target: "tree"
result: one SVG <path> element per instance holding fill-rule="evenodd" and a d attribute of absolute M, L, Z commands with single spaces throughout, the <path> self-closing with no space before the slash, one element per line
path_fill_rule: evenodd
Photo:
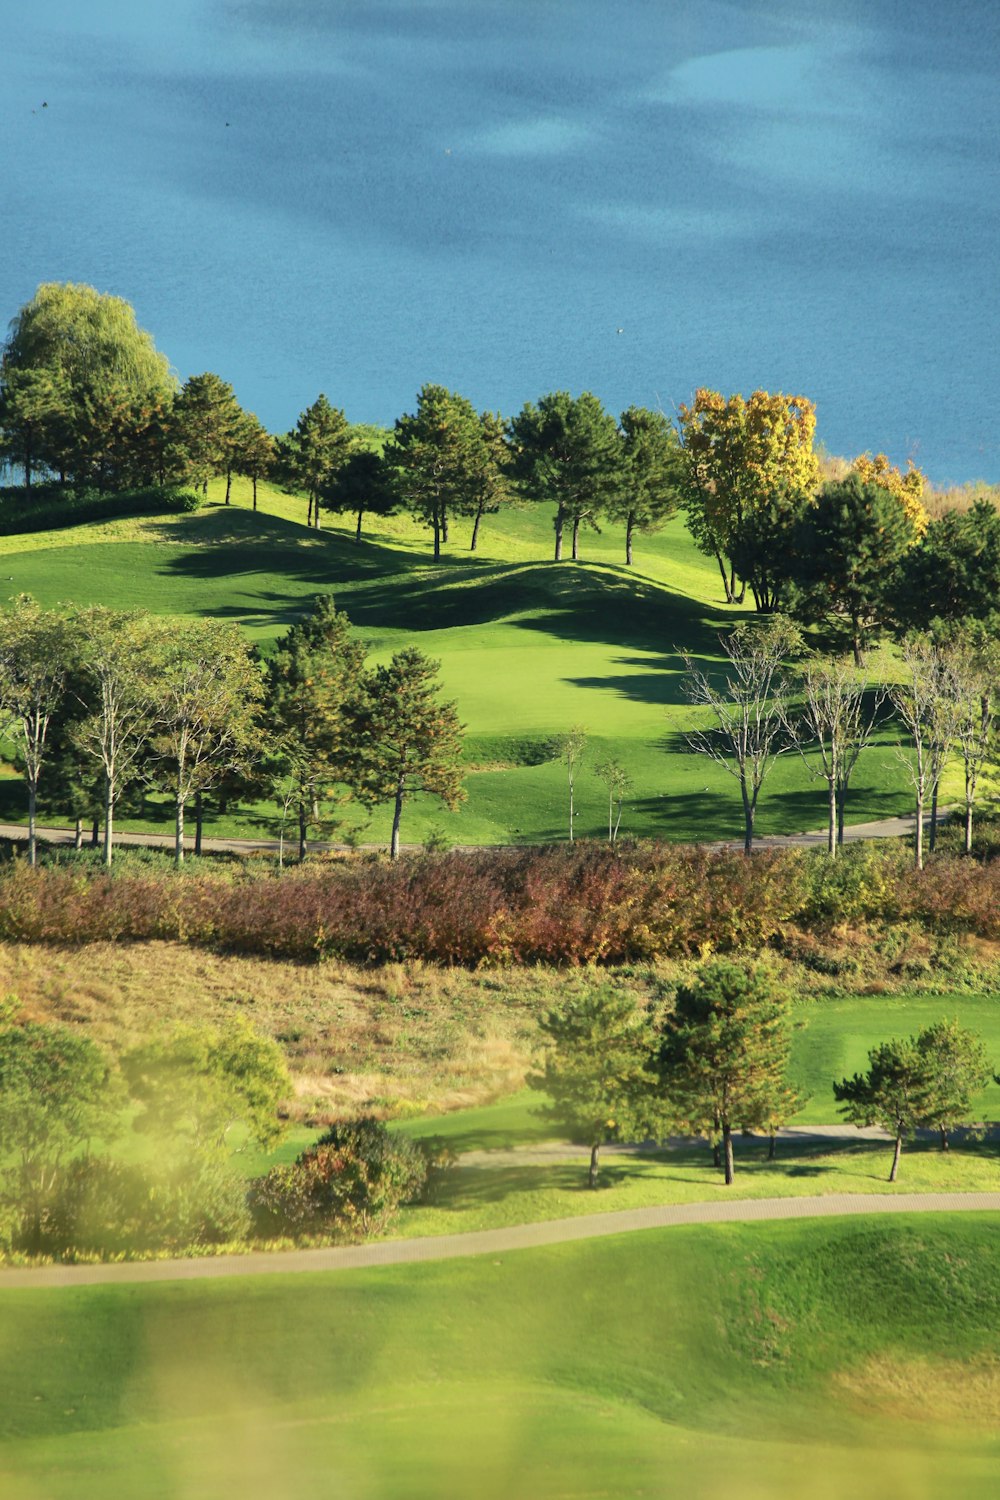
<path fill-rule="evenodd" d="M 570 843 L 574 842 L 575 798 L 575 780 L 577 772 L 582 762 L 587 743 L 588 733 L 584 726 L 577 724 L 557 740 L 559 758 L 567 767 L 569 799 L 569 819 L 568 826 Z"/>
<path fill-rule="evenodd" d="M 125 1054 L 121 1066 L 132 1098 L 139 1106 L 134 1128 L 155 1138 L 164 1152 L 172 1144 L 183 1152 L 194 1151 L 201 1155 L 228 1152 L 228 1134 L 239 1127 L 247 1144 L 269 1151 L 286 1131 L 278 1108 L 294 1091 L 279 1045 L 238 1016 L 221 1027 L 179 1024 L 158 1033 Z"/>
<path fill-rule="evenodd" d="M 612 514 L 624 524 L 626 529 L 626 564 L 631 567 L 634 561 L 633 544 L 635 532 L 650 533 L 660 528 L 676 511 L 680 502 L 684 462 L 677 433 L 662 412 L 632 406 L 622 413 L 619 421 L 621 474 L 621 487 L 613 503 Z"/>
<path fill-rule="evenodd" d="M 351 740 L 355 728 L 351 705 L 362 684 L 365 655 L 364 645 L 352 637 L 348 616 L 336 609 L 332 596 L 318 596 L 310 613 L 285 633 L 266 669 L 266 712 L 275 781 L 284 784 L 284 795 L 298 810 L 300 859 L 306 857 L 308 825 L 316 820 L 320 803 L 332 786 L 349 781 L 354 751 Z"/>
<path fill-rule="evenodd" d="M 235 439 L 235 466 L 237 472 L 252 480 L 252 510 L 257 512 L 258 482 L 267 477 L 276 461 L 276 440 L 266 430 L 254 413 L 241 412 Z"/>
<path fill-rule="evenodd" d="M 702 966 L 694 982 L 677 990 L 673 1011 L 664 1021 L 659 1052 L 659 1072 L 670 1107 L 689 1129 L 721 1141 L 726 1185 L 732 1185 L 735 1173 L 732 1135 L 735 1127 L 772 1129 L 795 1108 L 796 1101 L 785 1080 L 790 1048 L 787 1000 L 764 968 L 720 959 Z"/>
<path fill-rule="evenodd" d="M 890 613 L 897 568 L 918 538 L 914 524 L 901 500 L 880 484 L 867 483 L 853 474 L 822 487 L 814 505 L 807 508 L 795 529 L 788 553 L 788 570 L 796 588 L 794 612 L 807 623 L 828 622 L 834 629 L 845 632 L 857 666 L 861 665 L 863 651 Z"/>
<path fill-rule="evenodd" d="M 237 458 L 239 438 L 246 420 L 230 384 L 211 372 L 189 377 L 174 402 L 172 413 L 173 441 L 186 477 L 206 490 L 210 478 L 226 473 L 227 479 L 225 503 L 229 505 L 231 473 Z"/>
<path fill-rule="evenodd" d="M 880 487 L 900 501 L 917 536 L 922 536 L 927 528 L 929 519 L 923 503 L 926 481 L 920 470 L 909 459 L 905 475 L 892 464 L 884 453 L 873 455 L 866 453 L 855 458 L 851 469 L 863 484 L 874 484 Z"/>
<path fill-rule="evenodd" d="M 368 449 L 359 449 L 350 453 L 321 494 L 322 505 L 328 510 L 335 513 L 349 512 L 356 515 L 355 542 L 360 543 L 362 539 L 362 525 L 365 514 L 387 516 L 393 513 L 398 503 L 398 496 L 393 480 L 393 471 L 381 453 Z"/>
<path fill-rule="evenodd" d="M 964 853 L 971 856 L 973 844 L 973 812 L 982 774 L 993 757 L 1000 712 L 998 685 L 1000 681 L 1000 641 L 991 630 L 967 619 L 955 625 L 938 639 L 942 662 L 942 685 L 953 709 L 953 746 L 962 760 L 964 785 Z"/>
<path fill-rule="evenodd" d="M 744 849 L 748 855 L 752 849 L 756 812 L 761 788 L 777 756 L 793 747 L 786 731 L 790 686 L 782 664 L 798 643 L 798 632 L 784 619 L 774 615 L 763 622 L 742 622 L 720 641 L 728 662 L 722 687 L 718 687 L 690 655 L 682 652 L 687 674 L 685 689 L 689 702 L 709 710 L 715 723 L 709 728 L 689 732 L 685 737 L 690 750 L 713 759 L 739 782 L 744 818 Z"/>
<path fill-rule="evenodd" d="M 417 648 L 409 647 L 395 654 L 388 665 L 379 666 L 363 679 L 361 690 L 351 710 L 349 783 L 363 805 L 371 807 L 390 801 L 394 807 L 390 848 L 391 858 L 398 858 L 400 822 L 404 803 L 419 791 L 437 796 L 452 810 L 464 797 L 460 767 L 462 729 L 454 703 L 440 701 L 435 679 L 439 664 L 426 658 Z"/>
<path fill-rule="evenodd" d="M 923 821 L 929 793 L 932 800 L 935 820 L 938 787 L 959 723 L 961 707 L 951 691 L 943 655 L 938 645 L 928 636 L 913 634 L 903 641 L 900 652 L 903 668 L 902 679 L 887 688 L 888 698 L 908 733 L 910 747 L 898 750 L 899 758 L 913 787 L 915 798 L 915 864 L 918 869 L 923 868 Z"/>
<path fill-rule="evenodd" d="M 894 1153 L 889 1181 L 896 1181 L 904 1136 L 911 1135 L 924 1116 L 929 1103 L 925 1062 L 913 1038 L 906 1040 L 895 1039 L 880 1044 L 868 1052 L 869 1066 L 866 1074 L 858 1073 L 833 1084 L 834 1095 L 841 1107 L 840 1112 L 848 1121 L 860 1127 L 878 1125 L 892 1133 L 895 1139 Z"/>
<path fill-rule="evenodd" d="M 921 1031 L 916 1040 L 916 1047 L 924 1069 L 926 1092 L 922 1107 L 921 1123 L 939 1131 L 941 1150 L 949 1150 L 949 1132 L 959 1125 L 969 1123 L 974 1100 L 991 1081 L 992 1071 L 984 1044 L 976 1034 L 953 1020 L 939 1022 Z"/>
<path fill-rule="evenodd" d="M 228 772 L 246 767 L 256 754 L 258 714 L 263 697 L 262 674 L 238 627 L 212 620 L 176 622 L 159 664 L 157 686 L 157 725 L 151 749 L 164 768 L 175 805 L 175 860 L 179 866 L 184 859 L 184 814 L 191 797 L 220 782 Z"/>
<path fill-rule="evenodd" d="M 37 1253 L 43 1246 L 46 1212 L 66 1164 L 95 1138 L 107 1141 L 119 1128 L 120 1091 L 109 1059 L 93 1041 L 64 1026 L 46 1026 L 16 1018 L 16 1008 L 6 1001 L 0 1019 L 0 1139 L 3 1143 L 3 1166 L 0 1172 L 4 1198 L 16 1221 L 15 1241 L 22 1247 Z"/>
<path fill-rule="evenodd" d="M 879 710 L 884 694 L 880 687 L 872 691 L 868 678 L 857 669 L 849 658 L 831 659 L 815 656 L 804 665 L 799 682 L 802 704 L 798 718 L 790 718 L 788 727 L 811 772 L 826 781 L 828 798 L 828 855 L 835 859 L 839 843 L 843 842 L 845 804 L 851 777 L 861 753 L 869 744 L 876 730 Z M 813 748 L 816 753 L 816 763 L 808 759 L 807 752 Z"/>
<path fill-rule="evenodd" d="M 648 1016 L 637 1009 L 633 996 L 603 984 L 565 1002 L 542 1017 L 539 1025 L 548 1042 L 543 1071 L 528 1076 L 528 1085 L 545 1093 L 551 1102 L 541 1112 L 569 1132 L 572 1139 L 590 1147 L 589 1188 L 597 1188 L 600 1146 L 611 1140 L 633 1139 L 645 1131 L 653 1109 L 652 1032 Z"/>
<path fill-rule="evenodd" d="M 564 391 L 542 396 L 537 404 L 527 403 L 510 424 L 510 473 L 514 482 L 525 498 L 555 505 L 555 561 L 562 560 L 565 525 L 572 527 L 572 555 L 574 562 L 579 556 L 578 540 L 582 524 L 596 529 L 597 518 L 616 500 L 621 482 L 621 457 L 618 433 L 613 418 L 606 412 L 597 397 L 586 391 L 576 398 Z"/>
<path fill-rule="evenodd" d="M 479 420 L 488 461 L 477 471 L 477 480 L 466 499 L 462 512 L 473 516 L 473 526 L 470 543 L 470 551 L 476 551 L 483 517 L 488 514 L 496 514 L 511 498 L 508 470 L 509 454 L 507 446 L 507 424 L 500 414 L 487 411 L 480 414 Z"/>
<path fill-rule="evenodd" d="M 818 459 L 814 449 L 815 407 L 807 398 L 757 390 L 747 399 L 738 393 L 727 398 L 701 387 L 690 406 L 679 406 L 680 436 L 684 459 L 682 471 L 683 500 L 690 530 L 700 550 L 717 559 L 727 603 L 737 601 L 736 578 L 738 554 L 760 611 L 772 612 L 777 606 L 775 557 L 760 543 L 773 537 L 782 522 L 793 520 L 815 491 L 819 475 Z"/>
<path fill-rule="evenodd" d="M 157 351 L 150 335 L 138 327 L 133 308 L 121 298 L 100 293 L 90 286 L 68 283 L 44 283 L 14 317 L 0 360 L 4 443 L 29 470 L 39 462 L 60 476 L 79 482 L 114 483 L 115 475 L 107 470 L 109 415 L 169 396 L 176 384 L 165 357 Z"/>
<path fill-rule="evenodd" d="M 158 652 L 164 641 L 164 632 L 150 616 L 135 612 L 111 611 L 97 605 L 81 613 L 75 621 L 80 633 L 80 660 L 88 686 L 87 715 L 74 727 L 73 738 L 80 751 L 98 762 L 104 781 L 104 863 L 110 869 L 113 849 L 113 823 L 115 807 L 125 787 L 135 778 L 156 722 Z"/>
<path fill-rule="evenodd" d="M 613 846 L 616 842 L 620 825 L 624 799 L 633 788 L 633 780 L 630 774 L 615 757 L 608 757 L 597 763 L 594 768 L 595 775 L 608 789 L 609 805 L 608 840 Z"/>
<path fill-rule="evenodd" d="M 470 401 L 437 384 L 425 384 L 418 394 L 416 412 L 399 417 L 384 457 L 394 473 L 396 492 L 402 504 L 433 531 L 435 560 L 440 558 L 442 541 L 447 541 L 450 514 L 475 514 L 481 498 L 489 495 L 495 466 L 483 426 Z"/>
<path fill-rule="evenodd" d="M 22 594 L 4 616 L 0 655 L 0 713 L 7 722 L 5 734 L 12 740 L 28 790 L 28 849 L 30 865 L 36 864 L 36 814 L 40 779 L 48 758 L 50 728 L 66 697 L 67 677 L 74 652 L 72 633 L 63 615 L 41 610 L 31 597 Z"/>
<path fill-rule="evenodd" d="M 329 487 L 337 471 L 349 456 L 353 445 L 352 430 L 342 410 L 333 407 L 322 392 L 313 404 L 300 414 L 295 429 L 278 444 L 278 468 L 286 485 L 306 492 L 308 500 L 307 525 L 320 529 L 320 499 L 323 491 Z"/>

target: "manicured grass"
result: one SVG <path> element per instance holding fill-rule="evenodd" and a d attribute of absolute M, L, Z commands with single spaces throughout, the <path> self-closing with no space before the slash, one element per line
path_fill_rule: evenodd
<path fill-rule="evenodd" d="M 250 1500 L 309 1493 L 381 1500 L 434 1500 L 681 1495 L 697 1500 L 780 1500 L 786 1496 L 978 1500 L 995 1494 L 1000 1221 L 991 1216 L 717 1226 L 654 1232 L 495 1257 L 346 1273 L 37 1292 L 0 1291 L 0 1485 L 6 1500 L 185 1499 L 239 1494 Z"/>
<path fill-rule="evenodd" d="M 458 520 L 447 555 L 434 564 L 426 534 L 405 516 L 381 521 L 357 546 L 350 525 L 335 523 L 321 534 L 304 529 L 304 502 L 262 487 L 258 514 L 249 511 L 245 486 L 235 489 L 237 504 L 183 516 L 121 521 L 0 541 L 0 571 L 9 566 L 8 592 L 31 592 L 46 606 L 66 601 L 146 608 L 160 614 L 216 615 L 237 621 L 265 651 L 319 592 L 331 591 L 365 637 L 376 662 L 412 641 L 442 663 L 442 681 L 467 727 L 468 801 L 452 815 L 431 799 L 417 798 L 405 814 L 404 841 L 419 842 L 434 828 L 456 842 L 505 843 L 565 837 L 566 770 L 553 756 L 552 739 L 575 724 L 585 725 L 592 739 L 577 789 L 577 834 L 598 837 L 606 830 L 607 798 L 591 767 L 608 754 L 621 758 L 635 781 L 622 821 L 623 834 L 681 839 L 740 836 L 736 784 L 718 767 L 686 751 L 681 732 L 696 720 L 683 695 L 681 648 L 708 662 L 719 657 L 718 633 L 737 612 L 721 603 L 714 562 L 698 554 L 680 518 L 639 544 L 635 569 L 624 568 L 621 527 L 584 538 L 584 562 L 551 562 L 551 517 L 544 507 L 525 506 L 488 520 L 479 553 L 467 552 L 467 523 Z M 795 755 L 779 761 L 760 804 L 760 831 L 795 831 L 823 825 L 822 789 Z M 851 815 L 861 820 L 904 811 L 909 801 L 896 755 L 887 744 L 860 763 Z M 278 833 L 273 808 L 250 809 L 211 822 L 208 831 L 224 835 Z M 388 813 L 379 811 L 368 824 L 355 809 L 345 819 L 372 842 L 386 838 Z M 121 827 L 170 829 L 169 810 L 150 802 L 145 818 L 121 819 Z M 22 788 L 0 787 L 0 818 L 23 820 Z"/>

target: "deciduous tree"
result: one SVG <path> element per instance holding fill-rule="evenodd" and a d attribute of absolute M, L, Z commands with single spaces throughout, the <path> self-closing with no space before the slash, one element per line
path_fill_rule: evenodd
<path fill-rule="evenodd" d="M 75 650 L 72 632 L 64 616 L 40 609 L 33 599 L 22 594 L 3 617 L 0 635 L 0 713 L 6 721 L 6 734 L 13 742 L 28 790 L 28 853 L 31 866 L 36 863 L 36 814 L 39 786 L 50 748 L 50 730 L 66 696 L 67 680 Z"/>

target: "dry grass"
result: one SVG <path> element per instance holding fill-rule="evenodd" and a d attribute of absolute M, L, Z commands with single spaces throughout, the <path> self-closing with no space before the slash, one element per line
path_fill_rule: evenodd
<path fill-rule="evenodd" d="M 901 1356 L 879 1353 L 854 1370 L 838 1372 L 833 1381 L 836 1388 L 868 1415 L 877 1414 L 926 1424 L 971 1426 L 979 1428 L 1000 1428 L 1000 1357 L 988 1356 L 970 1360 Z"/>
<path fill-rule="evenodd" d="M 508 980 L 412 963 L 366 970 L 339 963 L 308 966 L 199 951 L 179 944 L 161 942 L 137 945 L 97 944 L 77 949 L 0 944 L 0 991 L 16 994 L 31 1018 L 84 1026 L 97 1040 L 117 1051 L 171 1020 L 219 1023 L 238 1011 L 282 1044 L 297 1086 L 292 1115 L 307 1120 L 369 1110 L 388 1115 L 475 1106 L 508 1094 L 522 1085 L 535 1045 L 537 1012 L 553 1000 L 554 976 L 521 972 Z"/>

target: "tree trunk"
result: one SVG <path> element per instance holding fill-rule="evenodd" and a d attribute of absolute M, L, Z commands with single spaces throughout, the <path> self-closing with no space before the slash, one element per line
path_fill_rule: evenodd
<path fill-rule="evenodd" d="M 598 1180 L 599 1162 L 599 1152 L 600 1148 L 599 1143 L 594 1143 L 591 1148 L 590 1162 L 588 1184 L 590 1189 L 596 1189 Z"/>
<path fill-rule="evenodd" d="M 720 553 L 716 550 L 715 555 L 719 567 L 724 589 L 725 600 L 728 604 L 733 602 L 733 596 L 725 566 L 724 561 Z"/>
<path fill-rule="evenodd" d="M 305 802 L 301 800 L 298 811 L 299 843 L 298 853 L 300 861 L 305 859 L 307 853 L 308 835 L 307 809 Z"/>
<path fill-rule="evenodd" d="M 837 788 L 835 780 L 832 775 L 828 785 L 828 854 L 831 859 L 835 859 L 837 854 L 837 838 L 838 834 L 837 821 Z"/>
<path fill-rule="evenodd" d="M 225 498 L 224 502 L 226 506 L 230 506 L 231 496 L 231 489 L 232 469 L 227 467 L 226 476 L 226 483 Z"/>
<path fill-rule="evenodd" d="M 178 796 L 175 805 L 175 862 L 178 867 L 184 862 L 184 801 Z"/>
<path fill-rule="evenodd" d="M 436 509 L 433 516 L 433 555 L 435 560 L 439 560 L 441 555 L 441 538 L 440 521 Z"/>
<path fill-rule="evenodd" d="M 627 566 L 633 566 L 633 542 L 634 520 L 634 512 L 630 511 L 627 516 L 626 529 L 626 562 Z"/>
<path fill-rule="evenodd" d="M 78 816 L 75 821 L 74 844 L 74 848 L 77 852 L 82 848 L 83 834 L 83 820 Z"/>
<path fill-rule="evenodd" d="M 890 1173 L 888 1181 L 893 1184 L 897 1178 L 898 1169 L 902 1145 L 902 1137 L 901 1133 L 897 1133 L 895 1143 L 893 1159 Z"/>
<path fill-rule="evenodd" d="M 36 828 L 37 786 L 32 781 L 28 787 L 29 806 L 28 845 L 29 865 L 34 867 L 37 861 Z"/>
<path fill-rule="evenodd" d="M 613 843 L 614 839 L 613 824 L 613 793 L 609 793 L 609 843 Z"/>
<path fill-rule="evenodd" d="M 104 850 L 104 864 L 106 868 L 110 868 L 112 864 L 113 842 L 113 822 L 114 802 L 111 782 L 106 779 L 105 797 Z"/>
<path fill-rule="evenodd" d="M 755 809 L 752 799 L 747 794 L 745 782 L 741 782 L 741 789 L 745 822 L 744 843 L 744 854 L 749 856 L 752 851 L 754 833 Z"/>
<path fill-rule="evenodd" d="M 943 1125 L 939 1127 L 940 1135 L 940 1149 L 947 1152 L 950 1148 L 949 1137 L 947 1127 Z"/>
<path fill-rule="evenodd" d="M 255 513 L 257 510 L 257 477 L 256 473 L 252 477 L 252 508 Z"/>
<path fill-rule="evenodd" d="M 100 826 L 100 821 L 99 817 L 95 816 L 92 823 L 91 838 L 91 848 L 97 848 L 99 844 Z"/>
<path fill-rule="evenodd" d="M 861 634 L 859 621 L 856 619 L 852 619 L 852 644 L 854 663 L 857 668 L 863 667 L 863 660 L 861 646 Z"/>
<path fill-rule="evenodd" d="M 918 870 L 923 869 L 923 833 L 924 801 L 922 792 L 918 794 L 916 806 L 915 849 L 915 865 Z"/>
<path fill-rule="evenodd" d="M 939 785 L 939 778 L 932 785 L 931 810 L 929 837 L 929 852 L 934 852 L 936 845 Z"/>
<path fill-rule="evenodd" d="M 724 1171 L 724 1179 L 727 1186 L 732 1184 L 735 1176 L 733 1147 L 731 1127 L 727 1121 L 723 1125 Z"/>
<path fill-rule="evenodd" d="M 776 1131 L 772 1128 L 769 1133 L 769 1139 L 768 1160 L 772 1162 L 775 1158 L 776 1138 Z"/>
<path fill-rule="evenodd" d="M 307 528 L 311 529 L 312 525 L 313 505 L 313 498 L 311 492 L 308 497 L 307 522 Z"/>
<path fill-rule="evenodd" d="M 479 504 L 475 517 L 470 546 L 470 551 L 476 551 L 481 520 L 484 512 L 484 508 L 482 503 Z"/>
<path fill-rule="evenodd" d="M 400 845 L 399 834 L 404 795 L 404 788 L 401 780 L 397 785 L 391 836 L 390 855 L 393 860 L 398 859 Z"/>
<path fill-rule="evenodd" d="M 362 540 L 362 525 L 364 512 L 363 507 L 358 509 L 355 537 L 355 542 L 359 544 Z"/>
<path fill-rule="evenodd" d="M 971 857 L 973 845 L 973 804 L 971 800 L 967 798 L 965 810 L 964 845 L 964 854 Z"/>
<path fill-rule="evenodd" d="M 442 504 L 441 511 L 441 539 L 444 544 L 447 544 L 449 539 L 448 518 L 446 506 Z"/>
<path fill-rule="evenodd" d="M 194 852 L 196 857 L 200 857 L 202 853 L 203 817 L 204 816 L 203 799 L 200 789 L 195 796 L 195 811 L 196 827 Z"/>
<path fill-rule="evenodd" d="M 579 533 L 581 521 L 579 516 L 575 515 L 573 519 L 572 534 L 572 560 L 579 561 Z"/>
<path fill-rule="evenodd" d="M 572 845 L 574 839 L 574 786 L 572 774 L 569 781 L 569 841 Z"/>
<path fill-rule="evenodd" d="M 563 535 L 565 516 L 561 503 L 557 508 L 554 525 L 555 529 L 555 553 L 554 557 L 556 562 L 562 561 Z"/>

